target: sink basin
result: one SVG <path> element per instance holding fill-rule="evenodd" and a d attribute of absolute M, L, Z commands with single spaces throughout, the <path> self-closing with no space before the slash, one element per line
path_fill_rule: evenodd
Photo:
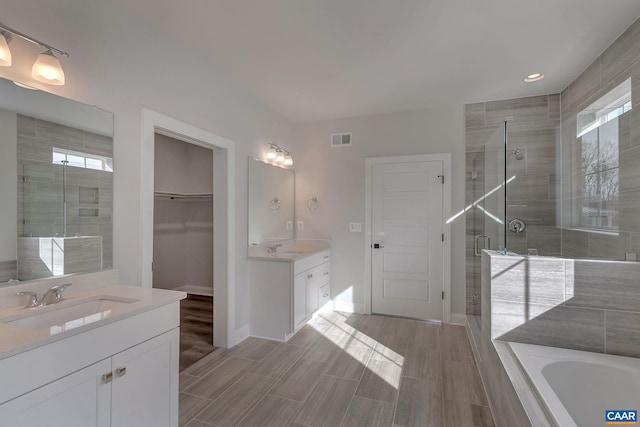
<path fill-rule="evenodd" d="M 49 329 L 50 336 L 52 335 L 99 321 L 110 317 L 121 308 L 139 300 L 114 296 L 103 296 L 86 301 L 74 303 L 67 303 L 63 302 L 58 305 L 36 309 L 29 310 L 29 312 L 19 318 L 13 318 L 13 320 L 4 320 L 3 323 L 23 328 L 40 330 Z"/>

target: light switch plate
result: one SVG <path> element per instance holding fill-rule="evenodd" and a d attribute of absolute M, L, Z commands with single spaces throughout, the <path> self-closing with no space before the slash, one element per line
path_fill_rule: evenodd
<path fill-rule="evenodd" d="M 293 230 L 293 221 L 287 221 L 286 224 L 286 230 Z"/>
<path fill-rule="evenodd" d="M 362 232 L 362 223 L 358 222 L 353 222 L 355 223 L 349 223 L 349 231 L 352 232 Z"/>
<path fill-rule="evenodd" d="M 304 222 L 302 221 L 298 221 L 297 224 L 297 230 L 304 230 Z"/>

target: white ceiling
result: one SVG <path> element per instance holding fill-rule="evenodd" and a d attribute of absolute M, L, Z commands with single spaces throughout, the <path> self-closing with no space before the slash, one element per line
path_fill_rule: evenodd
<path fill-rule="evenodd" d="M 232 84 L 237 84 L 292 121 L 301 122 L 374 114 L 560 92 L 630 25 L 640 16 L 640 0 L 258 0 L 135 0 L 112 0 L 99 3 L 101 8 L 112 8 L 127 16 L 127 23 L 139 22 L 140 26 L 173 38 L 170 45 L 189 50 L 214 73 Z M 547 78 L 537 83 L 525 84 L 521 79 L 532 72 L 544 72 Z M 91 14 L 91 2 L 82 0 L 85 19 L 100 19 L 102 14 Z"/>

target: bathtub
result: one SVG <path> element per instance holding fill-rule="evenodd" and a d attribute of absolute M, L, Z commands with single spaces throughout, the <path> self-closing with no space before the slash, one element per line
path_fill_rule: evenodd
<path fill-rule="evenodd" d="M 516 343 L 509 343 L 512 351 L 518 360 L 534 388 L 538 398 L 548 412 L 552 422 L 561 427 L 576 427 L 605 426 L 605 410 L 640 410 L 640 359 L 550 347 Z"/>

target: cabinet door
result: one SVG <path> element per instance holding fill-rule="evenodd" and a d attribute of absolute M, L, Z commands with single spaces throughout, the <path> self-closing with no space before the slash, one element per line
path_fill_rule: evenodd
<path fill-rule="evenodd" d="M 294 331 L 304 324 L 307 318 L 307 273 L 302 273 L 295 276 L 294 277 L 293 313 Z"/>
<path fill-rule="evenodd" d="M 170 331 L 113 356 L 112 360 L 113 372 L 112 395 L 112 417 L 113 425 L 119 427 L 126 426 L 137 427 L 142 426 L 169 427 L 178 425 L 178 376 L 179 328 Z"/>
<path fill-rule="evenodd" d="M 10 401 L 0 406 L 0 425 L 31 427 L 41 426 L 54 427 L 84 426 L 108 427 L 110 423 L 110 412 L 111 384 L 109 380 L 103 381 L 103 375 L 111 373 L 111 360 L 107 359 L 82 369 Z M 55 362 L 52 362 L 51 369 L 55 369 Z"/>
<path fill-rule="evenodd" d="M 318 296 L 322 275 L 321 268 L 314 268 L 306 273 L 307 281 L 307 317 L 310 318 L 315 311 L 319 308 L 319 301 Z"/>

